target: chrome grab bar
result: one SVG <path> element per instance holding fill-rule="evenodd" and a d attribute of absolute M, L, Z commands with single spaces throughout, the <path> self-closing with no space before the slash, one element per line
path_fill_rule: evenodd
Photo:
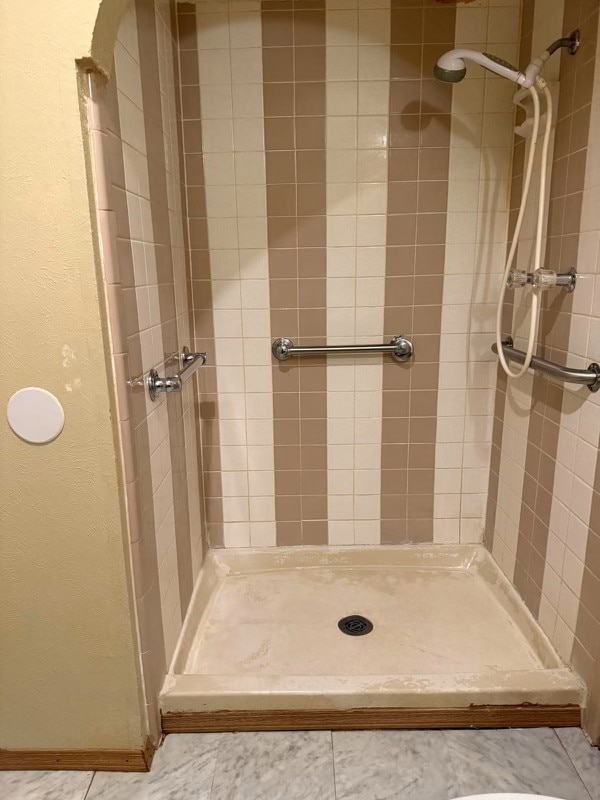
<path fill-rule="evenodd" d="M 394 359 L 401 362 L 409 360 L 414 353 L 414 347 L 410 340 L 401 335 L 393 337 L 389 344 L 363 344 L 320 346 L 297 346 L 288 338 L 279 338 L 272 343 L 272 353 L 277 360 L 284 361 L 293 356 L 337 355 L 381 353 L 390 353 Z"/>
<path fill-rule="evenodd" d="M 586 370 L 566 367 L 534 355 L 530 365 L 531 369 L 550 376 L 564 382 L 587 385 L 590 391 L 595 392 L 600 389 L 600 365 L 594 362 L 589 364 Z M 514 349 L 512 337 L 508 337 L 502 344 L 504 355 L 507 360 L 522 364 L 525 360 L 526 352 Z M 496 342 L 491 348 L 494 353 L 498 353 Z"/>
<path fill-rule="evenodd" d="M 183 383 L 189 379 L 197 370 L 197 369 L 205 364 L 207 359 L 206 352 L 191 353 L 188 348 L 184 346 L 180 354 L 174 357 L 179 362 L 180 368 L 176 375 L 170 376 L 160 377 L 156 369 L 151 369 L 146 380 L 150 398 L 154 402 L 160 393 L 170 393 L 182 390 Z"/>

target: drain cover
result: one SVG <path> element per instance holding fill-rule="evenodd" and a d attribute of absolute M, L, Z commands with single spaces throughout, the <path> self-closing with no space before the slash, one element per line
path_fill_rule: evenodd
<path fill-rule="evenodd" d="M 339 629 L 344 633 L 351 636 L 361 636 L 370 633 L 373 629 L 373 625 L 371 621 L 364 617 L 359 615 L 352 615 L 339 620 L 338 625 Z"/>

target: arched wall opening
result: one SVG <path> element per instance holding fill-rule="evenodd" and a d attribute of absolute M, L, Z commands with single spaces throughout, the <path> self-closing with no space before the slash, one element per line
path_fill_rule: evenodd
<path fill-rule="evenodd" d="M 470 4 L 389 5 L 382 0 L 357 9 L 324 3 L 290 4 L 181 3 L 174 14 L 159 8 L 150 26 L 159 54 L 138 44 L 148 33 L 137 14 L 117 43 L 116 97 L 106 103 L 119 116 L 97 135 L 114 172 L 114 204 L 100 210 L 119 272 L 111 275 L 117 319 L 128 318 L 115 364 L 135 386 L 153 365 L 166 374 L 183 345 L 208 352 L 208 366 L 180 397 L 150 402 L 139 385 L 121 406 L 122 422 L 147 432 L 130 449 L 129 507 L 138 511 L 130 532 L 134 562 L 140 565 L 136 595 L 141 630 L 154 639 L 144 666 L 159 684 L 173 649 L 206 548 L 320 544 L 464 543 L 481 541 L 484 519 L 493 527 L 494 481 L 490 479 L 495 368 L 487 347 L 510 213 L 509 183 L 514 146 L 511 86 L 474 69 L 453 93 L 430 78 L 437 55 L 457 44 L 491 50 L 510 61 L 523 60 L 538 39 L 560 32 L 562 11 L 535 24 L 515 6 L 475 8 Z M 379 363 L 272 365 L 270 343 L 280 335 L 308 344 L 382 340 L 410 329 L 420 354 L 412 379 Z M 509 579 L 518 581 L 517 554 L 500 533 L 495 550 Z M 568 660 L 574 643 L 556 638 Z M 539 593 L 533 588 L 527 602 L 535 609 Z M 409 404 L 400 415 L 392 400 Z M 450 425 L 442 408 L 454 409 Z M 451 363 L 460 386 L 447 374 Z"/>

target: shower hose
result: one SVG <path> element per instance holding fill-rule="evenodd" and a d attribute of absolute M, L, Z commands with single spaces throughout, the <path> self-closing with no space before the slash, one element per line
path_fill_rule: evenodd
<path fill-rule="evenodd" d="M 535 278 L 535 271 L 541 268 L 541 256 L 546 189 L 546 177 L 552 119 L 552 96 L 544 79 L 538 77 L 534 85 L 529 88 L 532 97 L 534 113 L 532 136 L 525 173 L 520 206 L 502 280 L 497 309 L 496 326 L 496 340 L 498 355 L 502 367 L 509 378 L 521 378 L 529 368 L 535 347 L 540 313 L 540 296 L 543 289 L 534 282 L 532 289 L 532 299 L 530 313 L 529 335 L 525 359 L 520 369 L 514 372 L 510 369 L 505 358 L 502 346 L 502 325 L 503 305 L 508 281 L 518 244 L 531 183 L 540 124 L 540 91 L 544 94 L 546 109 L 546 121 L 543 141 L 540 171 L 538 213 L 537 218 L 533 267 Z"/>

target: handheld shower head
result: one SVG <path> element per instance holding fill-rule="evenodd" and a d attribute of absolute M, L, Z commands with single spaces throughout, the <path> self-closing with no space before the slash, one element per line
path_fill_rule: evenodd
<path fill-rule="evenodd" d="M 539 70 L 532 76 L 522 73 L 511 64 L 496 56 L 472 50 L 462 49 L 456 49 L 443 54 L 438 60 L 434 68 L 434 76 L 441 81 L 453 83 L 461 81 L 466 76 L 466 67 L 465 60 L 470 60 L 497 74 L 523 86 L 531 86 Z"/>
<path fill-rule="evenodd" d="M 434 68 L 434 76 L 441 81 L 451 83 L 459 82 L 466 76 L 466 69 L 465 60 L 469 60 L 500 76 L 507 78 L 525 88 L 531 88 L 535 83 L 546 61 L 560 48 L 566 48 L 571 56 L 578 52 L 581 40 L 580 32 L 577 28 L 568 37 L 564 37 L 555 41 L 538 57 L 533 60 L 526 68 L 524 72 L 520 71 L 510 63 L 494 55 L 467 49 L 457 49 L 446 52 L 438 60 Z"/>

